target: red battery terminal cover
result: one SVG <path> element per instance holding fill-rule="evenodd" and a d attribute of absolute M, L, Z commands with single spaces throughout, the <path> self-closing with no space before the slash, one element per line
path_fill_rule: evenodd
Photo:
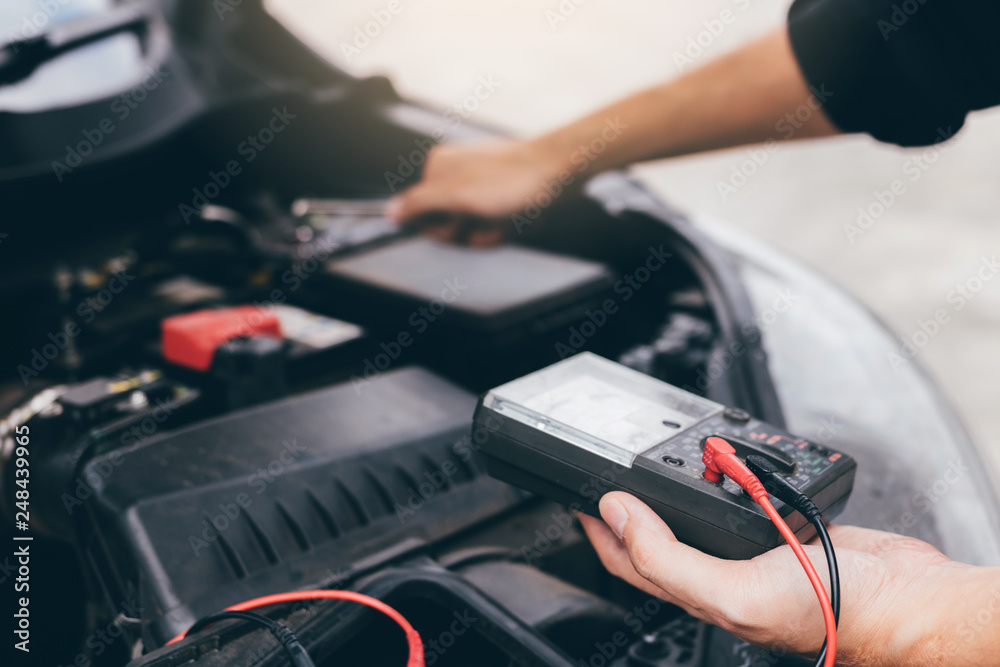
<path fill-rule="evenodd" d="M 282 338 L 280 322 L 275 314 L 251 305 L 211 310 L 202 310 L 166 318 L 161 324 L 163 357 L 166 361 L 202 372 L 209 371 L 216 350 L 228 341 L 238 337 L 264 335 Z"/>

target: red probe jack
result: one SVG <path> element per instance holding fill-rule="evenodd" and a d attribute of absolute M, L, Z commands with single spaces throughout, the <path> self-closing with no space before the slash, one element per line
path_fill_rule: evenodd
<path fill-rule="evenodd" d="M 760 503 L 761 498 L 767 499 L 768 494 L 763 485 L 758 479 L 736 455 L 735 449 L 729 442 L 722 438 L 713 436 L 707 439 L 703 456 L 703 462 L 705 466 L 704 477 L 709 481 L 715 483 L 722 482 L 724 476 L 731 478 L 745 490 L 755 502 Z"/>

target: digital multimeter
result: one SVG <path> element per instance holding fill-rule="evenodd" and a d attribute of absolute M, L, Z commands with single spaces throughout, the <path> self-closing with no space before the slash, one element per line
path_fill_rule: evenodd
<path fill-rule="evenodd" d="M 751 558 L 781 544 L 783 539 L 761 508 L 731 480 L 716 483 L 705 479 L 702 456 L 706 438 L 719 435 L 731 443 L 741 459 L 753 453 L 766 458 L 829 518 L 842 511 L 853 486 L 856 464 L 849 456 L 797 437 L 751 417 L 747 412 L 721 405 L 595 355 L 582 353 L 486 392 L 476 410 L 473 427 L 492 476 L 598 517 L 598 502 L 605 493 L 616 490 L 629 492 L 642 500 L 667 522 L 679 540 L 716 556 L 735 559 Z M 813 537 L 814 527 L 788 506 L 775 499 L 774 506 L 801 540 Z"/>

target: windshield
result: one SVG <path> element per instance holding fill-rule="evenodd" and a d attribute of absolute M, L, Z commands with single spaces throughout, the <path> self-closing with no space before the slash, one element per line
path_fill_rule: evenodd
<path fill-rule="evenodd" d="M 91 45 L 85 46 L 41 65 L 28 79 L 13 85 L 0 88 L 0 111 L 27 112 L 54 107 L 83 103 L 116 93 L 143 76 L 143 66 L 139 41 L 133 34 L 119 34 Z M 109 0 L 4 0 L 0 5 L 0 40 L 5 43 L 27 40 L 47 32 L 60 25 L 82 19 L 113 7 L 116 3 Z"/>

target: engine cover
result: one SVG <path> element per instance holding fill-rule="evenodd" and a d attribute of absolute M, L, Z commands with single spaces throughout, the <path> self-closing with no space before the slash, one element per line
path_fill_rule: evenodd
<path fill-rule="evenodd" d="M 119 451 L 90 461 L 85 472 L 86 479 L 103 479 L 85 505 L 86 557 L 108 600 L 137 600 L 142 612 L 144 642 L 149 646 L 160 645 L 202 616 L 251 597 L 309 586 L 330 586 L 507 509 L 524 498 L 521 493 L 484 475 L 473 460 L 477 437 L 469 431 L 476 398 L 423 369 L 407 368 L 242 411 L 150 439 L 124 455 Z"/>

